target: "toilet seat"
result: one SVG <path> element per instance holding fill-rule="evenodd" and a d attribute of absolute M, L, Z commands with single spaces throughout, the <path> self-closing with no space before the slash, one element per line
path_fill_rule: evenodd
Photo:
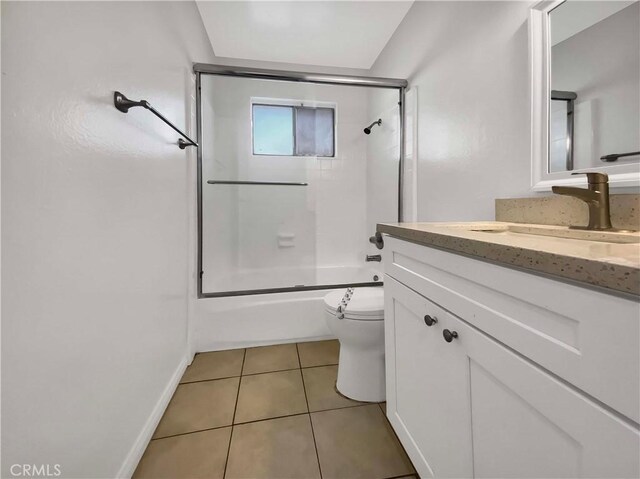
<path fill-rule="evenodd" d="M 343 319 L 365 321 L 381 321 L 384 317 L 384 292 L 383 288 L 377 287 L 366 287 L 362 288 L 355 288 L 348 298 L 346 296 L 348 290 L 341 290 L 332 292 L 324 296 L 325 310 L 332 315 L 338 316 L 338 307 L 342 306 L 341 314 L 345 315 Z M 346 299 L 346 306 L 345 306 L 342 299 Z"/>

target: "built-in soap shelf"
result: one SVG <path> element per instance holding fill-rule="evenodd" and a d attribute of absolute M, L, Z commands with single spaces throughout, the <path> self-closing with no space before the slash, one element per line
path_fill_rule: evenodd
<path fill-rule="evenodd" d="M 293 233 L 278 233 L 277 235 L 278 243 L 278 247 L 281 248 L 290 248 L 295 247 L 295 234 Z"/>

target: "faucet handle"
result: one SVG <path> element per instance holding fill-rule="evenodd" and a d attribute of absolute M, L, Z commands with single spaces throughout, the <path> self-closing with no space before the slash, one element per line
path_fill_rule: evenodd
<path fill-rule="evenodd" d="M 588 184 L 595 184 L 608 183 L 608 176 L 606 173 L 592 172 L 572 172 L 571 175 L 578 175 L 583 174 L 587 175 Z"/>

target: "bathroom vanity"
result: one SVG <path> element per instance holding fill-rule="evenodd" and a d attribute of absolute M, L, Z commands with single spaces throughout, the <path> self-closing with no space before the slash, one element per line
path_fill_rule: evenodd
<path fill-rule="evenodd" d="M 549 234 L 519 230 L 511 223 L 490 222 L 469 224 L 412 224 L 378 225 L 378 231 L 384 234 L 386 364 L 388 417 L 421 477 L 638 477 L 640 473 L 640 305 L 638 301 L 640 246 L 633 236 L 592 240 L 558 237 L 561 226 Z"/>

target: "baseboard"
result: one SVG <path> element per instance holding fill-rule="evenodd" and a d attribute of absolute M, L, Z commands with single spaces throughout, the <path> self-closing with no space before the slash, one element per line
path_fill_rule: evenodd
<path fill-rule="evenodd" d="M 321 335 L 319 336 L 314 336 L 289 339 L 273 339 L 262 341 L 245 341 L 223 342 L 217 341 L 200 344 L 197 352 L 205 352 L 238 349 L 247 348 L 295 343 L 318 341 L 337 339 L 334 335 Z"/>
<path fill-rule="evenodd" d="M 152 411 L 133 445 L 118 473 L 116 478 L 123 479 L 127 479 L 131 478 L 151 439 L 153 434 L 165 411 L 185 371 L 190 358 L 185 353 L 179 364 Z"/>

